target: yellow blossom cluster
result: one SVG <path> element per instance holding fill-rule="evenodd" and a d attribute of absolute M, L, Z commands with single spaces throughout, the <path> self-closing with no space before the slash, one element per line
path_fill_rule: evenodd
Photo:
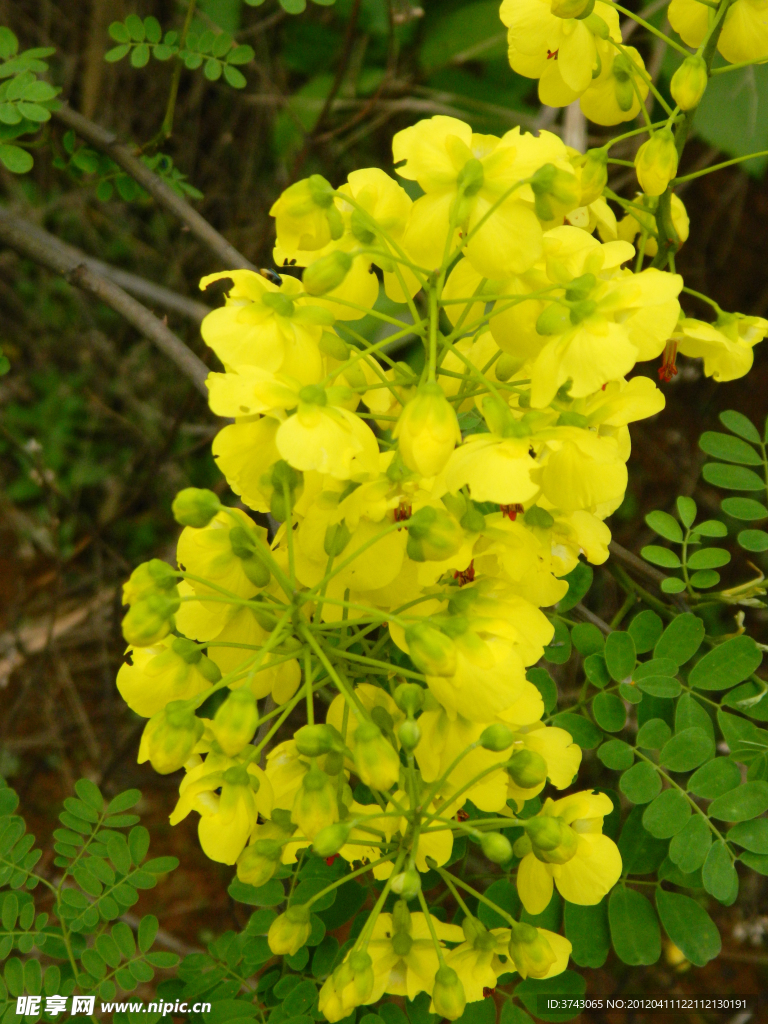
<path fill-rule="evenodd" d="M 663 393 L 635 367 L 676 350 L 705 358 L 705 371 L 725 380 L 745 372 L 763 324 L 737 317 L 714 326 L 680 317 L 680 275 L 635 263 L 635 236 L 649 243 L 645 199 L 619 225 L 604 196 L 605 177 L 552 133 L 481 136 L 453 117 L 435 116 L 397 133 L 392 147 L 398 176 L 418 187 L 418 199 L 383 169 L 358 169 L 338 189 L 316 174 L 289 187 L 274 204 L 277 273 L 231 270 L 202 280 L 226 282 L 226 303 L 205 318 L 201 333 L 223 366 L 208 377 L 211 410 L 228 419 L 212 445 L 217 464 L 243 507 L 225 507 L 211 491 L 182 490 L 173 506 L 181 525 L 176 569 L 156 559 L 139 567 L 125 586 L 128 662 L 117 675 L 120 692 L 134 712 L 148 718 L 138 758 L 164 774 L 185 768 L 172 824 L 197 811 L 201 846 L 211 859 L 236 866 L 241 882 L 258 886 L 308 856 L 336 856 L 372 872 L 381 894 L 351 952 L 323 985 L 319 1006 L 332 1023 L 383 996 L 431 993 L 433 1011 L 454 1020 L 505 972 L 546 979 L 566 969 L 569 941 L 505 914 L 507 926 L 489 931 L 467 910 L 449 870 L 455 841 L 466 835 L 490 861 L 515 869 L 519 896 L 528 915 L 543 912 L 556 888 L 571 903 L 591 905 L 603 899 L 622 873 L 618 848 L 601 830 L 612 801 L 603 793 L 579 792 L 529 805 L 548 785 L 564 791 L 577 777 L 582 752 L 565 730 L 546 723 L 542 695 L 527 674 L 554 636 L 546 609 L 561 600 L 580 557 L 599 565 L 608 557 L 608 517 L 625 497 L 630 424 L 662 410 Z M 629 113 L 642 87 L 622 92 L 615 11 L 599 1 L 587 19 L 565 19 L 539 0 L 503 5 L 503 16 L 560 54 L 541 74 L 544 94 Z M 280 914 L 268 934 L 273 953 L 294 954 L 308 939 L 315 897 Z M 419 877 L 429 869 L 438 871 L 467 913 L 461 928 L 428 914 Z M 288 739 L 277 731 L 304 701 L 307 722 Z M 534 72 L 533 57 L 519 35 L 515 60 Z M 401 898 L 385 912 L 390 892 Z"/>

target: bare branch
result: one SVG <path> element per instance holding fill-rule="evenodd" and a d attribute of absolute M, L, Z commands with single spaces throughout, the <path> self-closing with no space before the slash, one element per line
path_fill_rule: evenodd
<path fill-rule="evenodd" d="M 0 240 L 19 253 L 50 269 L 63 275 L 67 281 L 91 293 L 119 313 L 169 357 L 206 397 L 208 393 L 205 383 L 209 370 L 205 365 L 162 321 L 115 283 L 96 273 L 74 255 L 62 243 L 0 207 Z"/>
<path fill-rule="evenodd" d="M 119 142 L 115 135 L 64 104 L 53 116 L 75 131 L 79 136 L 113 160 L 163 206 L 181 220 L 199 240 L 205 244 L 222 262 L 226 269 L 257 269 L 185 200 L 176 194 L 170 186 L 151 170 L 136 156 L 132 147 Z"/>

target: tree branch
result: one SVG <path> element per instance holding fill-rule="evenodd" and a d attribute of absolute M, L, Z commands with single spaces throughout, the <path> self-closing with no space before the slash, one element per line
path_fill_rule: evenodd
<path fill-rule="evenodd" d="M 78 257 L 77 250 L 69 251 L 69 247 L 0 207 L 0 240 L 17 252 L 64 276 L 67 281 L 89 292 L 119 313 L 175 363 L 180 370 L 192 381 L 200 392 L 207 397 L 208 392 L 204 383 L 209 371 L 205 364 L 167 326 L 145 307 L 116 284 L 97 273 Z"/>
<path fill-rule="evenodd" d="M 226 269 L 257 269 L 185 200 L 176 194 L 170 186 L 151 170 L 136 156 L 132 147 L 119 142 L 114 134 L 91 121 L 64 103 L 61 108 L 54 112 L 54 116 L 73 130 L 83 139 L 108 156 L 145 189 L 160 204 L 180 219 L 200 241 L 204 243 L 222 262 Z"/>

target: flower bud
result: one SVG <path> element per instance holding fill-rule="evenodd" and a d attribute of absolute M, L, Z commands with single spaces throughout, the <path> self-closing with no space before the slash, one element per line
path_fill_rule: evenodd
<path fill-rule="evenodd" d="M 445 509 L 427 505 L 416 512 L 407 522 L 409 537 L 406 548 L 407 555 L 414 561 L 444 561 L 459 550 L 464 541 L 463 531 L 457 520 Z"/>
<path fill-rule="evenodd" d="M 509 945 L 509 957 L 514 963 L 517 971 L 524 980 L 528 977 L 539 978 L 544 978 L 557 959 L 549 942 L 543 933 L 536 927 L 526 923 L 520 923 L 513 928 Z"/>
<path fill-rule="evenodd" d="M 149 760 L 154 770 L 161 774 L 168 774 L 181 768 L 191 755 L 204 730 L 204 724 L 183 701 L 172 701 L 162 710 L 150 718 L 146 725 L 142 735 L 137 761 L 141 764 Z"/>
<path fill-rule="evenodd" d="M 454 1021 L 463 1014 L 466 1004 L 466 998 L 464 988 L 455 969 L 444 965 L 437 970 L 432 995 L 432 1004 L 436 1013 L 440 1016 Z"/>
<path fill-rule="evenodd" d="M 391 889 L 405 900 L 410 900 L 417 896 L 421 889 L 421 881 L 419 873 L 413 868 L 408 868 L 407 870 L 396 875 L 392 880 Z"/>
<path fill-rule="evenodd" d="M 479 738 L 480 745 L 485 749 L 496 752 L 500 752 L 506 750 L 512 745 L 515 739 L 515 734 L 510 728 L 502 723 L 496 723 L 486 727 L 481 734 Z"/>
<path fill-rule="evenodd" d="M 352 266 L 352 257 L 346 252 L 337 249 L 322 257 L 305 269 L 302 278 L 305 291 L 311 296 L 322 296 L 340 286 L 344 281 Z"/>
<path fill-rule="evenodd" d="M 325 178 L 316 174 L 290 185 L 270 208 L 270 213 L 276 220 L 277 234 L 281 244 L 288 250 L 300 249 L 311 250 L 321 249 L 333 239 L 339 238 L 343 232 L 343 223 L 340 215 L 334 204 L 333 188 Z"/>
<path fill-rule="evenodd" d="M 401 763 L 398 756 L 390 743 L 386 740 L 378 726 L 373 722 L 363 722 L 355 732 L 354 756 L 357 774 L 363 783 L 373 790 L 389 790 L 399 779 Z"/>
<path fill-rule="evenodd" d="M 635 100 L 635 93 L 632 80 L 633 72 L 631 63 L 625 55 L 620 52 L 614 59 L 612 68 L 615 98 L 620 109 L 625 112 L 630 110 Z"/>
<path fill-rule="evenodd" d="M 335 557 L 341 555 L 348 544 L 351 537 L 350 531 L 344 520 L 342 522 L 329 525 L 326 530 L 323 545 L 326 555 Z"/>
<path fill-rule="evenodd" d="M 323 354 L 328 356 L 341 362 L 346 362 L 350 357 L 350 348 L 348 344 L 336 334 L 330 331 L 323 331 L 318 347 Z"/>
<path fill-rule="evenodd" d="M 222 508 L 221 502 L 214 492 L 204 489 L 190 487 L 178 492 L 172 504 L 172 511 L 175 519 L 180 525 L 198 528 L 205 528 Z"/>
<path fill-rule="evenodd" d="M 410 657 L 419 670 L 426 675 L 450 677 L 456 672 L 457 652 L 453 641 L 440 631 L 424 623 L 417 623 L 408 627 L 405 632 L 405 638 Z"/>
<path fill-rule="evenodd" d="M 178 575 L 169 564 L 159 559 L 152 559 L 147 562 L 141 563 L 132 573 L 129 579 L 123 586 L 123 604 L 131 604 L 140 599 L 154 593 L 160 592 L 170 596 L 177 596 Z"/>
<path fill-rule="evenodd" d="M 524 822 L 525 831 L 532 844 L 532 849 L 536 857 L 544 863 L 561 864 L 566 863 L 575 856 L 578 842 L 577 834 L 559 818 L 546 815 L 538 815 Z"/>
<path fill-rule="evenodd" d="M 411 717 L 423 708 L 425 696 L 424 688 L 414 683 L 400 683 L 394 693 L 394 699 L 397 707 Z"/>
<path fill-rule="evenodd" d="M 524 790 L 541 784 L 546 780 L 548 772 L 546 761 L 539 753 L 527 749 L 523 749 L 516 752 L 512 757 L 507 767 L 507 771 L 515 783 Z"/>
<path fill-rule="evenodd" d="M 236 526 L 229 530 L 229 538 L 233 554 L 243 562 L 242 568 L 247 577 L 255 586 L 262 588 L 269 583 L 271 576 L 269 569 L 260 557 L 260 549 L 253 535 L 244 526 Z"/>
<path fill-rule="evenodd" d="M 686 58 L 672 76 L 670 90 L 673 98 L 680 109 L 686 111 L 694 108 L 699 104 L 708 84 L 708 77 L 706 64 L 704 59 L 697 55 L 691 55 Z"/>
<path fill-rule="evenodd" d="M 572 327 L 569 308 L 558 302 L 551 302 L 542 312 L 537 319 L 536 330 L 540 335 L 553 336 L 564 332 Z"/>
<path fill-rule="evenodd" d="M 595 0 L 552 0 L 551 5 L 551 13 L 557 17 L 564 19 L 581 19 L 586 17 L 591 14 L 594 7 Z"/>
<path fill-rule="evenodd" d="M 465 511 L 460 520 L 460 524 L 463 529 L 472 533 L 479 533 L 483 531 L 486 525 L 485 517 L 476 507 L 472 506 Z"/>
<path fill-rule="evenodd" d="M 654 133 L 639 149 L 635 158 L 635 169 L 641 187 L 648 196 L 659 196 L 665 191 L 669 183 L 676 176 L 678 164 L 678 155 L 673 134 L 670 129 L 664 128 Z"/>
<path fill-rule="evenodd" d="M 581 198 L 578 182 L 574 174 L 556 167 L 554 164 L 548 163 L 539 168 L 532 176 L 530 185 L 535 197 L 535 211 L 540 220 L 549 221 L 578 206 Z"/>
<path fill-rule="evenodd" d="M 215 714 L 211 727 L 217 741 L 225 754 L 230 757 L 237 755 L 252 740 L 259 722 L 259 716 L 255 698 L 248 687 L 232 690 L 228 697 L 219 707 Z"/>
<path fill-rule="evenodd" d="M 581 167 L 580 181 L 581 189 L 581 205 L 586 206 L 593 202 L 601 196 L 607 183 L 607 149 L 602 148 L 598 149 L 590 149 L 579 162 Z"/>
<path fill-rule="evenodd" d="M 311 932 L 310 909 L 307 905 L 297 904 L 291 906 L 274 920 L 270 926 L 267 937 L 268 944 L 272 953 L 276 955 L 293 955 L 305 944 Z"/>
<path fill-rule="evenodd" d="M 455 411 L 438 384 L 433 382 L 422 385 L 413 399 L 405 405 L 392 436 L 398 439 L 401 457 L 408 468 L 424 477 L 432 477 L 441 472 L 456 444 L 461 443 L 461 434 Z"/>
<path fill-rule="evenodd" d="M 311 768 L 304 776 L 301 784 L 296 793 L 291 813 L 292 821 L 298 826 L 305 838 L 312 839 L 324 828 L 338 821 L 338 810 L 335 787 L 329 776 L 318 768 Z"/>
<path fill-rule="evenodd" d="M 179 597 L 172 597 L 159 593 L 154 593 L 142 598 L 131 605 L 122 622 L 122 632 L 127 643 L 135 647 L 150 646 L 168 635 L 173 625 L 173 617 L 180 604 Z"/>
<path fill-rule="evenodd" d="M 497 864 L 501 864 L 505 863 L 511 859 L 513 853 L 511 844 L 507 838 L 500 833 L 490 832 L 482 834 L 481 843 L 481 847 L 486 858 L 492 862 Z"/>
<path fill-rule="evenodd" d="M 352 827 L 351 822 L 338 822 L 324 828 L 315 836 L 312 846 L 314 853 L 323 858 L 327 858 L 337 854 L 347 841 Z"/>
<path fill-rule="evenodd" d="M 403 749 L 409 752 L 413 751 L 419 744 L 421 737 L 421 731 L 416 722 L 411 719 L 408 719 L 401 724 L 398 730 L 398 739 Z"/>
<path fill-rule="evenodd" d="M 272 839 L 260 839 L 245 848 L 237 860 L 237 877 L 241 882 L 258 887 L 263 885 L 273 877 L 281 858 L 282 845 L 279 841 Z"/>
<path fill-rule="evenodd" d="M 394 905 L 392 913 L 392 923 L 394 932 L 410 935 L 412 928 L 412 924 L 410 912 L 406 901 L 402 900 L 398 900 Z"/>
<path fill-rule="evenodd" d="M 328 724 L 303 725 L 294 735 L 294 740 L 299 753 L 307 757 L 317 757 L 335 751 L 343 751 L 344 747 L 343 741 L 335 728 Z"/>

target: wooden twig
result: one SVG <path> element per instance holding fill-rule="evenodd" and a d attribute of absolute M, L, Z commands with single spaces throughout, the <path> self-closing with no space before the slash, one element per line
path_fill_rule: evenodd
<path fill-rule="evenodd" d="M 54 113 L 54 117 L 76 132 L 83 139 L 108 156 L 148 192 L 161 205 L 176 216 L 189 228 L 190 232 L 208 247 L 221 261 L 226 269 L 257 269 L 203 217 L 188 202 L 178 195 L 162 178 L 147 167 L 137 156 L 132 147 L 119 142 L 117 136 L 75 111 L 64 103 L 61 108 Z"/>
<path fill-rule="evenodd" d="M 38 230 L 30 231 L 28 222 L 0 208 L 0 241 L 43 266 L 63 275 L 68 282 L 89 292 L 119 313 L 175 363 L 180 370 L 192 381 L 200 392 L 207 397 L 205 382 L 209 371 L 203 362 L 154 314 L 115 283 L 95 272 L 70 253 L 60 244 L 53 244 L 50 236 Z"/>

